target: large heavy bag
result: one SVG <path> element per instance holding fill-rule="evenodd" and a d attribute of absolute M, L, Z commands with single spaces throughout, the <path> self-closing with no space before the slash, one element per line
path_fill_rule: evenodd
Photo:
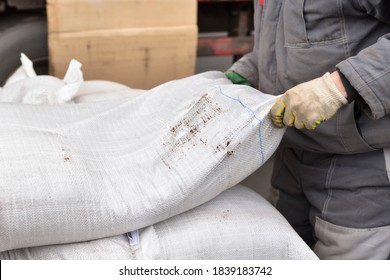
<path fill-rule="evenodd" d="M 71 60 L 67 71 L 63 79 L 47 75 L 37 75 L 33 67 L 33 62 L 26 57 L 22 52 L 20 60 L 22 65 L 18 69 L 6 82 L 3 88 L 0 87 L 0 102 L 18 103 L 27 104 L 58 104 L 81 103 L 95 102 L 134 97 L 141 93 L 145 92 L 145 90 L 133 89 L 125 85 L 110 81 L 100 80 L 96 80 L 84 81 L 81 69 L 81 63 L 76 60 Z"/>
<path fill-rule="evenodd" d="M 46 246 L 13 250 L 0 253 L 0 259 L 11 259 L 56 260 L 60 259 L 73 260 L 109 260 L 116 259 L 125 260 L 190 259 L 195 260 L 214 259 L 241 259 L 245 260 L 254 259 L 317 259 L 314 253 L 298 235 L 279 212 L 267 201 L 257 193 L 243 186 L 238 185 L 222 193 L 210 201 L 193 209 L 138 231 L 130 233 L 131 239 L 123 235 L 79 243 Z"/>
<path fill-rule="evenodd" d="M 284 130 L 276 128 L 270 122 L 268 113 L 276 97 L 262 93 L 248 86 L 232 85 L 222 72 L 207 72 L 179 80 L 170 82 L 140 94 L 135 98 L 123 98 L 100 102 L 60 105 L 34 105 L 7 103 L 0 103 L 0 251 L 44 245 L 85 241 L 118 235 L 151 225 L 193 208 L 213 198 L 225 190 L 235 185 L 261 166 L 273 153 L 281 140 Z"/>

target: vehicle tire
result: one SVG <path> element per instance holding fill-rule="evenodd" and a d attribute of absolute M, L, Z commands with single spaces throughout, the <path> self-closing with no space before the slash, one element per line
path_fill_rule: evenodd
<path fill-rule="evenodd" d="M 23 51 L 33 62 L 35 71 L 39 74 L 48 74 L 48 53 L 47 24 L 46 15 L 42 14 L 20 13 L 13 13 L 13 14 L 1 16 L 0 21 L 0 86 L 2 86 L 5 82 L 21 65 L 20 59 L 20 55 Z"/>

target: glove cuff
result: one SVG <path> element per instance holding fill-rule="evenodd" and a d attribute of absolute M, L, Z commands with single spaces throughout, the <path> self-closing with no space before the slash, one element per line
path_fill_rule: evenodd
<path fill-rule="evenodd" d="M 340 107 L 343 105 L 348 104 L 348 101 L 343 95 L 337 87 L 332 78 L 329 72 L 327 72 L 322 76 L 322 80 L 326 86 L 329 90 L 330 94 L 328 94 L 325 98 L 327 102 L 330 102 L 336 104 Z"/>

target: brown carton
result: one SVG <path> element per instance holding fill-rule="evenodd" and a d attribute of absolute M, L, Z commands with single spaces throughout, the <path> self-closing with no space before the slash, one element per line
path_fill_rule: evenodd
<path fill-rule="evenodd" d="M 67 33 L 55 33 L 49 34 L 50 48 L 50 66 L 53 76 L 63 77 L 70 61 L 73 57 L 81 62 L 85 80 L 107 80 L 119 82 L 134 88 L 148 89 L 168 81 L 188 76 L 194 74 L 196 55 L 197 33 L 197 26 L 182 26 L 167 28 L 142 28 L 88 31 Z"/>
<path fill-rule="evenodd" d="M 86 30 L 95 30 L 127 28 L 158 27 L 165 27 L 185 25 L 196 25 L 197 16 L 196 12 L 197 8 L 197 0 L 47 0 L 47 10 L 49 26 L 48 32 L 68 32 Z"/>
<path fill-rule="evenodd" d="M 72 57 L 81 62 L 85 80 L 109 80 L 119 82 L 134 88 L 148 89 L 168 81 L 192 75 L 195 69 L 197 41 L 196 8 L 197 0 L 51 0 L 47 0 L 48 16 L 50 74 L 62 78 Z"/>

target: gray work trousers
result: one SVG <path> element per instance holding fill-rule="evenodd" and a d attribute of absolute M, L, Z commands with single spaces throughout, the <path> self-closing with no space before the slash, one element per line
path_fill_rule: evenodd
<path fill-rule="evenodd" d="M 272 184 L 270 200 L 285 217 L 303 239 L 309 244 L 320 259 L 388 259 L 390 254 L 390 149 L 380 149 L 370 152 L 359 154 L 340 155 L 336 154 L 323 154 L 297 150 L 281 145 L 276 153 L 272 178 Z"/>

